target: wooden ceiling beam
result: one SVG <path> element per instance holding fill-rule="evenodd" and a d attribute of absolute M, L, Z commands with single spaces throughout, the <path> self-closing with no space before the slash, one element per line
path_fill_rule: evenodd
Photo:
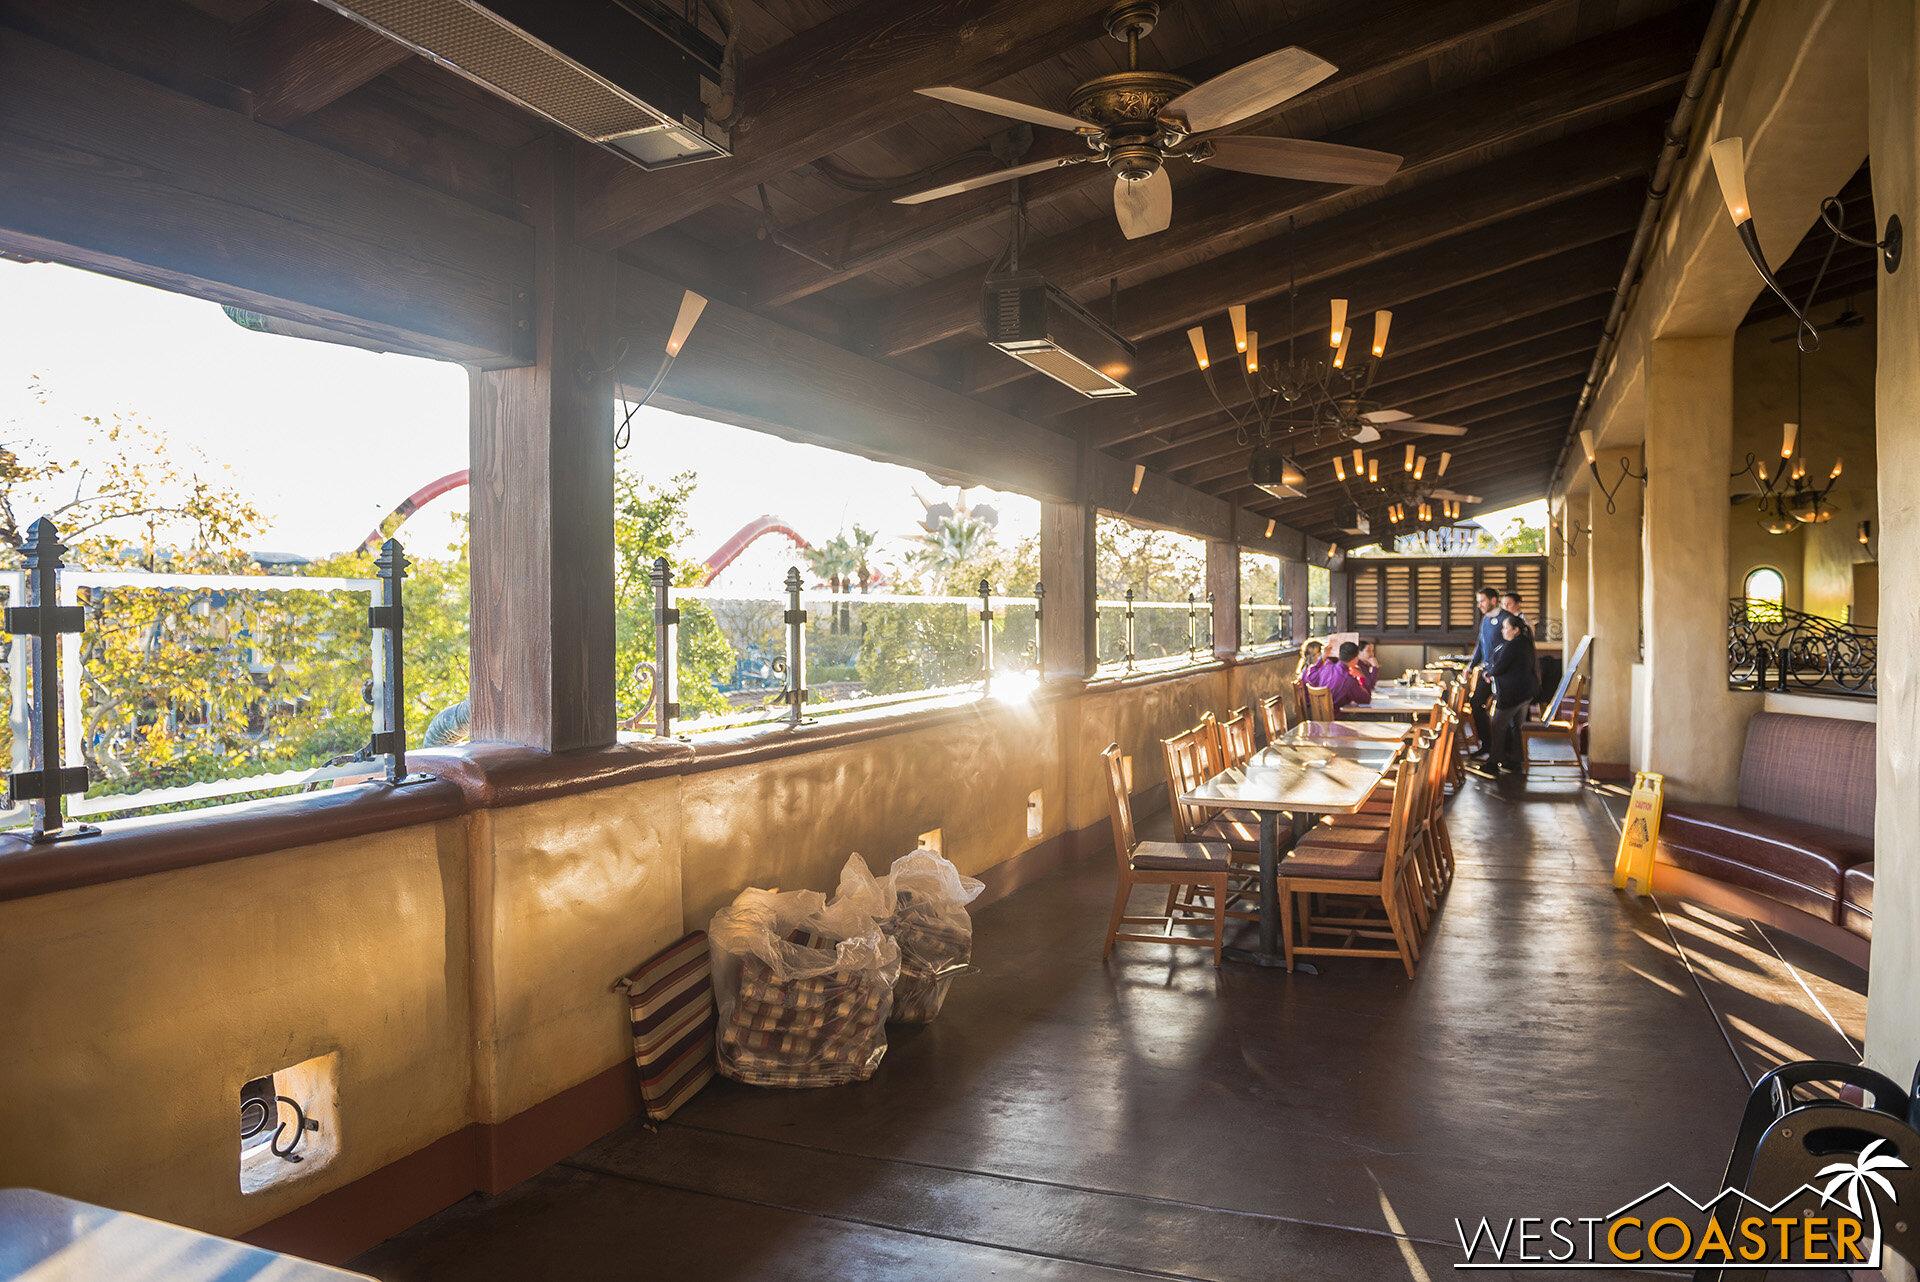
<path fill-rule="evenodd" d="M 732 128 L 733 156 L 652 172 L 610 157 L 601 167 L 599 188 L 583 202 L 576 219 L 576 235 L 593 246 L 616 247 L 698 213 L 702 209 L 930 109 L 933 103 L 913 90 L 937 84 L 981 88 L 1103 34 L 1101 20 L 1110 0 L 866 0 L 750 60 L 739 75 L 744 94 L 741 117 Z"/>
<path fill-rule="evenodd" d="M 1218 321 L 1227 303 L 1249 303 L 1252 326 L 1278 340 L 1288 292 L 1297 287 L 1313 300 L 1322 297 L 1317 282 L 1372 264 L 1437 245 L 1475 230 L 1533 214 L 1632 180 L 1644 180 L 1659 137 L 1660 117 L 1643 114 L 1381 199 L 1350 214 L 1164 275 L 1121 296 L 1121 329 L 1135 344 L 1211 319 Z M 982 348 L 969 394 L 1016 380 L 1024 367 Z"/>
<path fill-rule="evenodd" d="M 1370 331 L 1369 313 L 1377 308 L 1396 309 L 1395 333 L 1401 332 L 1397 311 L 1403 306 L 1509 269 L 1556 258 L 1570 249 L 1610 242 L 1632 229 L 1645 195 L 1638 185 L 1621 184 L 1602 195 L 1568 202 L 1543 213 L 1480 229 L 1427 248 L 1406 260 L 1387 260 L 1334 280 L 1333 295 L 1351 299 L 1353 321 L 1361 326 L 1361 339 Z M 1190 375 L 1131 397 L 1089 404 L 1055 421 L 1079 427 L 1096 447 L 1106 449 L 1164 430 L 1188 418 L 1204 414 L 1211 401 L 1185 335 L 1166 335 L 1160 351 L 1187 347 L 1186 364 Z M 1209 346 L 1223 355 L 1214 383 L 1230 409 L 1246 404 L 1251 397 L 1242 379 L 1234 375 L 1225 358 L 1233 355 L 1232 337 L 1216 324 Z M 1307 352 L 1325 351 L 1325 322 L 1317 316 L 1292 337 L 1305 342 Z M 1284 351 L 1287 334 L 1281 333 L 1271 347 L 1261 344 L 1270 352 Z"/>
<path fill-rule="evenodd" d="M 1285 22 L 1226 51 L 1176 69 L 1176 73 L 1197 83 L 1274 50 L 1297 44 L 1339 66 L 1339 73 L 1287 102 L 1281 110 L 1289 112 L 1337 93 L 1361 92 L 1401 71 L 1569 7 L 1568 0 L 1544 0 L 1494 7 L 1476 0 L 1398 0 L 1357 22 L 1347 10 L 1335 9 Z M 743 294 L 755 308 L 777 307 L 883 267 L 1001 217 L 1010 206 L 1010 193 L 1001 186 L 915 206 L 893 204 L 897 191 L 867 194 L 781 230 L 784 241 L 807 248 L 811 258 L 769 243 L 749 248 L 742 272 Z M 1030 210 L 1043 208 L 1065 195 L 1079 191 L 1105 170 L 1081 165 L 1035 175 L 1023 182 L 1023 197 Z M 1084 153 L 1084 143 L 1067 135 L 1041 130 L 1029 160 Z M 957 171 L 942 176 L 954 180 L 965 175 Z"/>
<path fill-rule="evenodd" d="M 248 89 L 255 120 L 278 127 L 289 125 L 324 107 L 404 61 L 412 51 L 376 31 L 309 0 L 284 0 L 246 23 L 236 35 L 237 74 Z"/>
<path fill-rule="evenodd" d="M 1699 24 L 1690 9 L 1591 40 L 1457 91 L 1435 96 L 1333 134 L 1327 141 L 1393 151 L 1407 157 L 1396 183 L 1410 185 L 1444 166 L 1503 153 L 1667 101 L 1690 67 Z M 1310 195 L 1289 199 L 1289 189 L 1268 178 L 1232 173 L 1187 185 L 1177 192 L 1173 227 L 1166 233 L 1128 241 L 1107 215 L 1031 246 L 1023 253 L 1023 263 L 1065 289 L 1076 289 L 1116 276 L 1153 275 L 1174 262 L 1235 249 L 1280 229 L 1312 204 L 1344 200 L 1351 188 L 1308 187 Z M 867 327 L 868 351 L 895 355 L 969 330 L 976 325 L 980 272 L 969 269 L 895 296 L 873 314 Z"/>
<path fill-rule="evenodd" d="M 344 333 L 398 350 L 485 365 L 525 364 L 529 359 L 534 245 L 532 228 L 141 78 L 0 27 L 0 83 L 8 86 L 0 142 L 0 247 Z"/>

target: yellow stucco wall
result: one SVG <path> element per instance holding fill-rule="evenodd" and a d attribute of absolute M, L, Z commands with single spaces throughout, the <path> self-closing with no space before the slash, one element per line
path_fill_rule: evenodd
<path fill-rule="evenodd" d="M 1236 667 L 1215 667 L 1057 698 L 980 708 L 963 717 L 813 752 L 657 779 L 390 832 L 0 903 L 0 1185 L 28 1185 L 225 1234 L 245 1232 L 474 1122 L 501 1122 L 625 1060 L 632 1050 L 623 1005 L 608 984 L 752 885 L 831 889 L 849 852 L 881 869 L 935 827 L 961 871 L 976 875 L 1046 839 L 1107 820 L 1098 751 L 1117 739 L 1136 760 L 1136 791 L 1162 781 L 1158 738 L 1282 688 L 1294 668 L 1291 653 Z M 238 1092 L 247 1079 L 337 1052 L 340 1156 L 325 1169 L 243 1199 L 238 1183 Z M 1027 799 L 1041 789 L 1043 833 L 1028 837 Z"/>

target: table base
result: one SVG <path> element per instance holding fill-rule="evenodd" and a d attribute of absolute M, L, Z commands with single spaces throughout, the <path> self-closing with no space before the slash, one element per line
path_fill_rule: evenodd
<path fill-rule="evenodd" d="M 1314 964 L 1298 960 L 1289 968 L 1284 955 L 1264 953 L 1257 950 L 1225 946 L 1222 951 L 1223 959 L 1246 963 L 1266 968 L 1289 969 L 1294 973 L 1317 975 L 1321 972 Z"/>

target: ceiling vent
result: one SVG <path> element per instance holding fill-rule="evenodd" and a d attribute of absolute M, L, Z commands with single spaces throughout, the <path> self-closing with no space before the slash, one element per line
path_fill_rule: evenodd
<path fill-rule="evenodd" d="M 493 0 L 485 7 L 462 0 L 320 0 L 329 7 L 376 30 L 560 126 L 651 170 L 730 155 L 730 137 L 707 119 L 707 105 L 718 97 L 723 49 L 692 24 L 647 0 Z"/>
<path fill-rule="evenodd" d="M 1132 377 L 1137 357 L 1135 346 L 1035 272 L 988 276 L 982 294 L 982 326 L 991 345 L 1089 398 L 1097 399 L 1136 395 L 1125 381 Z"/>

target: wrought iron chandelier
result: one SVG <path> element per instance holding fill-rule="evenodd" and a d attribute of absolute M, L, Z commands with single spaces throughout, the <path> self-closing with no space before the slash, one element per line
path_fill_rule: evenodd
<path fill-rule="evenodd" d="M 1460 519 L 1464 504 L 1479 504 L 1480 497 L 1461 493 L 1439 484 L 1451 463 L 1451 452 L 1442 452 L 1429 477 L 1429 456 L 1419 452 L 1416 445 L 1408 443 L 1397 467 L 1386 450 L 1368 458 L 1362 448 L 1352 449 L 1350 469 L 1346 456 L 1336 455 L 1332 461 L 1333 475 L 1357 510 L 1379 512 L 1384 524 L 1400 532 L 1449 524 Z M 1382 456 L 1389 458 L 1386 468 L 1381 467 Z"/>
<path fill-rule="evenodd" d="M 1837 456 L 1823 485 L 1809 479 L 1801 445 L 1800 423 L 1804 418 L 1802 374 L 1803 354 L 1796 349 L 1796 420 L 1783 423 L 1780 462 L 1770 472 L 1767 461 L 1748 453 L 1745 467 L 1731 474 L 1733 479 L 1749 474 L 1761 486 L 1755 498 L 1760 527 L 1768 533 L 1785 535 L 1805 524 L 1819 524 L 1831 521 L 1835 510 L 1828 497 L 1843 472 L 1843 459 Z"/>

